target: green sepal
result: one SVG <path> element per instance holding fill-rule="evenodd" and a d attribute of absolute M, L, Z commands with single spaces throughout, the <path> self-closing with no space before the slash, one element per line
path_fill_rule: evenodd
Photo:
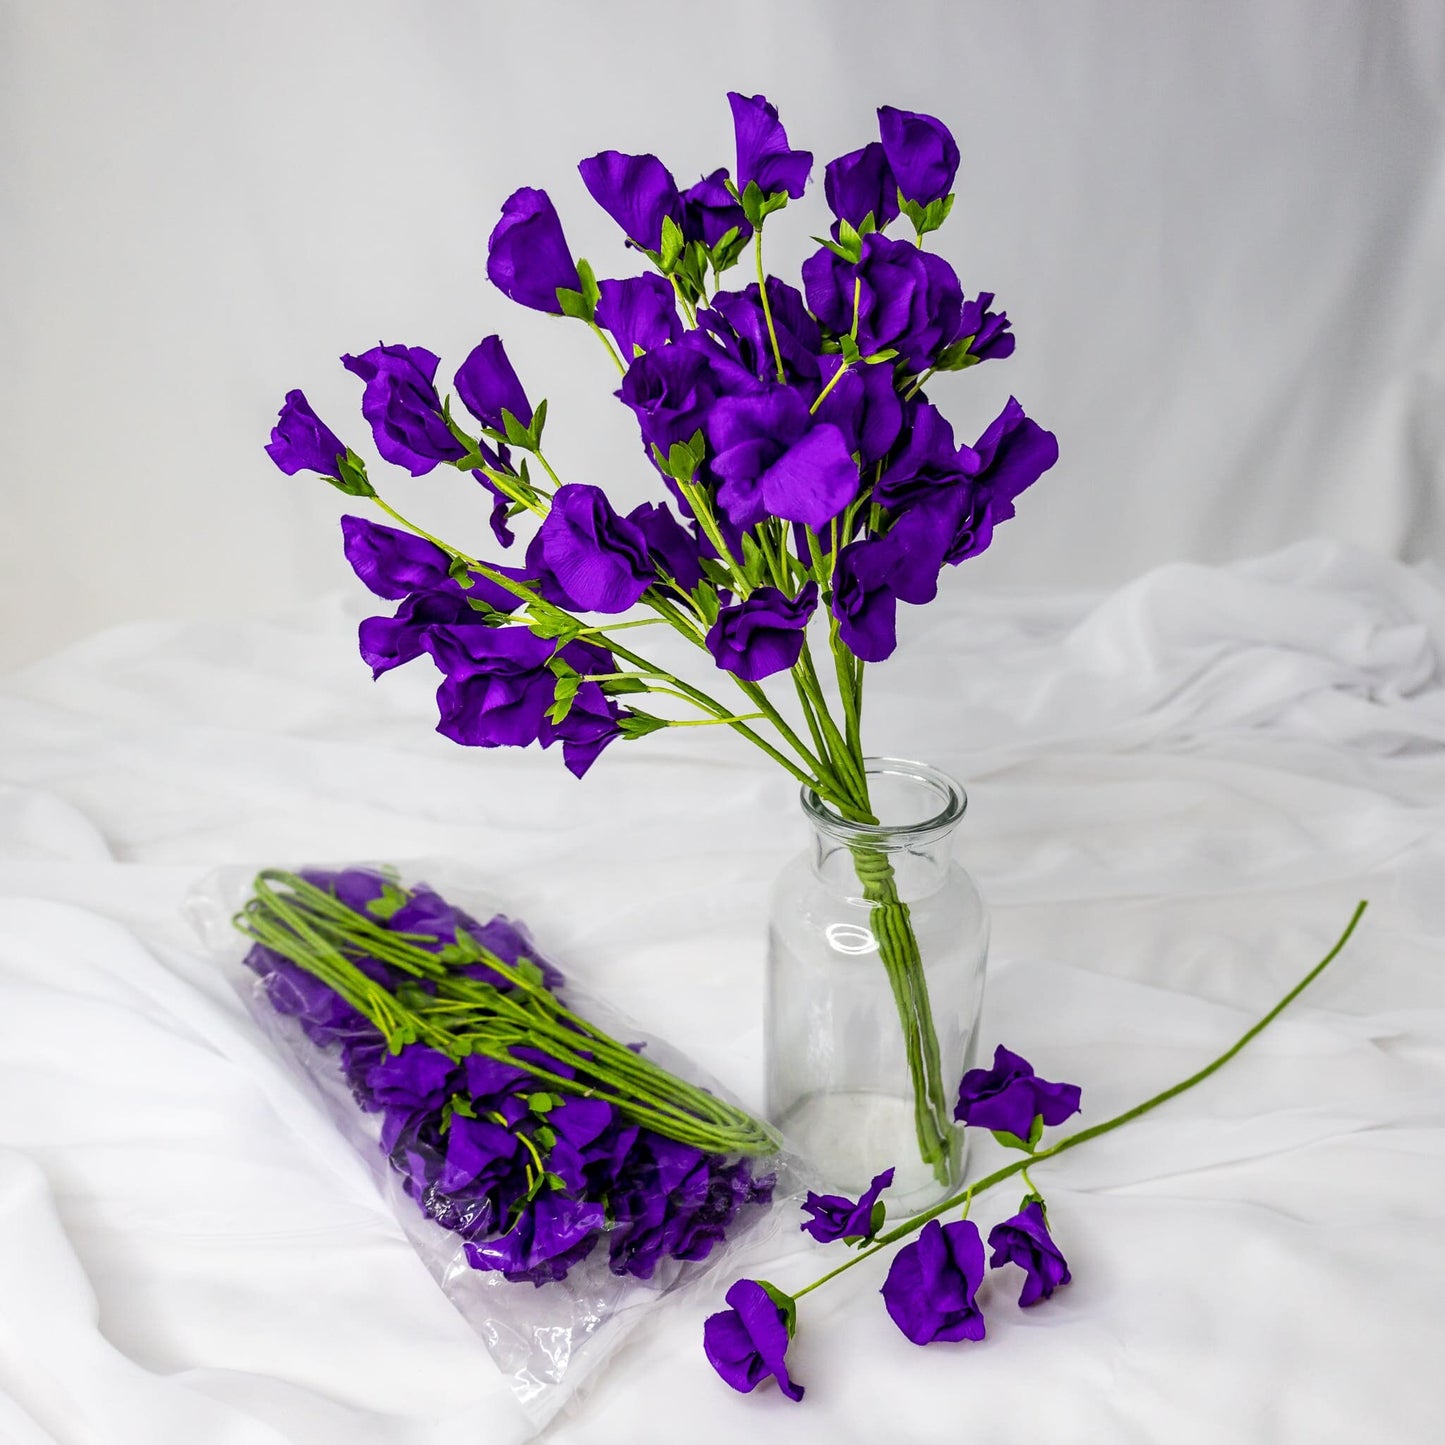
<path fill-rule="evenodd" d="M 947 219 L 952 208 L 955 197 L 953 193 L 929 203 L 926 207 L 905 199 L 899 190 L 898 197 L 901 213 L 909 219 L 919 237 L 940 228 Z"/>
<path fill-rule="evenodd" d="M 629 676 L 602 681 L 599 685 L 604 694 L 614 696 L 649 692 L 651 690 L 641 676 Z"/>
<path fill-rule="evenodd" d="M 497 627 L 508 625 L 511 619 L 509 614 L 498 609 L 482 598 L 469 596 L 465 599 L 470 609 L 480 615 L 478 619 L 484 626 Z"/>
<path fill-rule="evenodd" d="M 563 314 L 590 323 L 594 321 L 596 307 L 600 294 L 594 271 L 584 257 L 576 258 L 576 268 L 582 284 L 580 291 L 566 288 L 558 288 L 556 293 L 558 304 Z"/>
<path fill-rule="evenodd" d="M 790 1340 L 796 1333 L 797 1307 L 796 1301 L 792 1297 L 765 1280 L 756 1281 L 783 1315 Z"/>
<path fill-rule="evenodd" d="M 886 1220 L 887 1214 L 886 1203 L 881 1199 L 877 1199 L 874 1204 L 870 1217 L 869 1234 L 870 1238 L 876 1237 L 880 1232 Z"/>
<path fill-rule="evenodd" d="M 750 532 L 744 533 L 741 540 L 741 566 L 744 577 L 750 586 L 755 587 L 762 585 L 767 576 L 767 559 Z"/>
<path fill-rule="evenodd" d="M 710 260 L 713 270 L 719 274 L 728 269 L 738 261 L 747 242 L 742 235 L 739 227 L 731 227 L 711 249 Z"/>
<path fill-rule="evenodd" d="M 556 1193 L 568 1194 L 567 1185 L 563 1179 L 552 1171 L 546 1171 L 543 1176 L 543 1182 Z M 538 1138 L 544 1132 L 548 1133 L 552 1131 L 538 1131 Z M 555 1142 L 555 1138 L 545 1146 L 551 1148 L 551 1142 Z"/>
<path fill-rule="evenodd" d="M 348 495 L 366 497 L 373 497 L 377 494 L 367 478 L 364 460 L 348 447 L 346 453 L 336 459 L 338 477 L 326 477 L 330 484 Z"/>
<path fill-rule="evenodd" d="M 503 409 L 502 418 L 504 425 L 504 438 L 507 443 L 520 449 L 529 449 L 532 444 L 530 431 L 522 425 L 519 419 L 507 409 Z"/>
<path fill-rule="evenodd" d="M 557 1106 L 558 1101 L 551 1095 L 545 1092 L 537 1092 L 528 1096 L 526 1100 L 529 1109 L 532 1113 L 540 1116 L 548 1113 Z"/>
<path fill-rule="evenodd" d="M 1022 1197 L 1018 1212 L 1021 1212 L 1033 1203 L 1038 1203 L 1045 1217 L 1045 1223 L 1047 1223 L 1047 1206 L 1042 1195 L 1032 1190 Z"/>
<path fill-rule="evenodd" d="M 469 590 L 474 584 L 474 577 L 466 561 L 458 556 L 453 556 L 447 570 L 448 577 L 456 582 L 464 590 Z"/>
<path fill-rule="evenodd" d="M 956 371 L 965 369 L 980 362 L 981 358 L 972 354 L 969 349 L 976 338 L 971 335 L 952 343 L 942 351 L 933 368 L 936 371 Z"/>
<path fill-rule="evenodd" d="M 366 903 L 367 913 L 380 921 L 387 921 L 407 903 L 409 896 L 406 891 L 389 882 L 384 882 L 381 896 Z"/>
<path fill-rule="evenodd" d="M 852 366 L 861 360 L 861 354 L 855 339 L 851 334 L 846 333 L 839 336 L 839 349 L 846 365 Z"/>
<path fill-rule="evenodd" d="M 734 583 L 734 579 L 729 571 L 719 559 L 705 556 L 700 556 L 698 560 L 700 568 L 704 576 L 714 587 L 731 589 Z"/>
<path fill-rule="evenodd" d="M 667 720 L 634 710 L 623 715 L 618 721 L 619 729 L 624 739 L 636 739 L 670 726 Z"/>
<path fill-rule="evenodd" d="M 789 198 L 786 191 L 764 194 L 755 179 L 750 180 L 744 190 L 737 197 L 745 215 L 755 230 L 759 229 L 767 216 L 787 205 Z M 730 184 L 729 188 L 737 195 L 736 190 Z"/>
<path fill-rule="evenodd" d="M 445 1101 L 440 1112 L 440 1127 L 443 1132 L 448 1130 L 453 1117 L 457 1115 L 473 1119 L 477 1117 L 471 1101 L 465 1094 L 454 1094 Z"/>
<path fill-rule="evenodd" d="M 851 245 L 841 239 L 837 240 L 824 236 L 815 236 L 811 238 L 850 265 L 857 265 L 861 258 L 861 241 L 854 232 L 854 241 Z"/>
<path fill-rule="evenodd" d="M 548 664 L 556 679 L 554 687 L 554 700 L 546 715 L 555 724 L 561 724 L 571 711 L 582 684 L 582 676 L 569 664 L 554 656 Z"/>
<path fill-rule="evenodd" d="M 1043 1119 L 1041 1114 L 1035 1114 L 1027 1141 L 1008 1131 L 998 1130 L 991 1131 L 995 1139 L 1005 1147 L 1020 1150 L 1027 1153 L 1032 1153 L 1041 1139 L 1043 1130 Z"/>
<path fill-rule="evenodd" d="M 885 348 L 860 358 L 863 363 L 869 365 L 874 365 L 894 360 L 899 354 L 895 348 Z"/>
<path fill-rule="evenodd" d="M 687 243 L 682 229 L 671 216 L 664 216 L 661 229 L 661 245 L 657 260 L 657 264 L 664 274 L 671 274 L 682 255 Z"/>
<path fill-rule="evenodd" d="M 579 636 L 585 630 L 582 623 L 568 614 L 541 599 L 535 599 L 527 603 L 525 609 L 529 629 L 535 635 L 544 639 L 557 640 L 564 645 Z"/>

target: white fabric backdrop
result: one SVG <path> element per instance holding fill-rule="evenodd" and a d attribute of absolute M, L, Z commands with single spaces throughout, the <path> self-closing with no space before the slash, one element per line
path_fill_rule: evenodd
<path fill-rule="evenodd" d="M 947 594 L 921 614 L 872 693 L 876 746 L 933 758 L 971 786 L 960 849 L 995 908 L 995 945 L 983 1033 L 1084 1087 L 1085 1122 L 1097 1121 L 1192 1071 L 1227 1044 L 1318 958 L 1363 895 L 1373 906 L 1350 949 L 1292 1012 L 1219 1076 L 1156 1114 L 1037 1171 L 1076 1279 L 1049 1304 L 1020 1313 L 1005 1281 L 988 1286 L 986 1342 L 918 1350 L 898 1336 L 875 1295 L 883 1270 L 869 1266 L 806 1301 L 794 1364 L 809 1396 L 795 1408 L 769 1390 L 735 1397 L 707 1370 L 699 1334 L 716 1294 L 657 1312 L 546 1439 L 560 1445 L 731 1441 L 744 1432 L 833 1445 L 949 1440 L 1276 1445 L 1434 1440 L 1445 1218 L 1445 574 L 1315 542 L 1223 569 L 1175 563 L 1111 593 Z M 433 853 L 474 861 L 569 966 L 756 1102 L 760 1089 L 761 922 L 768 879 L 804 838 L 788 783 L 742 746 L 674 735 L 615 747 L 579 785 L 548 755 L 462 751 L 428 732 L 433 679 L 423 662 L 373 687 L 353 655 L 356 591 L 271 622 L 131 624 L 102 633 L 0 682 L 0 1441 L 25 1445 L 420 1445 L 442 1439 L 522 1441 L 530 1432 L 483 1351 L 417 1264 L 360 1168 L 267 1052 L 176 914 L 183 889 L 216 862 Z M 749 1270 L 796 1287 L 834 1258 L 816 1249 L 753 1261 Z M 986 1220 L 1013 1208 L 1002 1195 L 979 1207 Z"/>
<path fill-rule="evenodd" d="M 571 242 L 607 275 L 631 269 L 615 230 L 582 189 L 574 164 L 603 147 L 660 151 L 683 181 L 732 160 L 726 89 L 761 90 L 779 104 L 793 140 L 824 161 L 869 139 L 879 102 L 934 111 L 954 125 L 964 152 L 956 217 L 939 241 L 970 289 L 996 290 L 1021 337 L 1017 357 L 936 388 L 972 438 L 1012 390 L 1060 436 L 1063 458 L 974 577 L 1114 585 L 1170 558 L 1228 559 L 1325 533 L 1412 558 L 1441 554 L 1445 523 L 1445 9 L 1430 0 L 1223 0 L 1193 7 L 1104 0 L 1020 4 L 739 0 L 725 7 L 462 0 L 249 0 L 249 4 L 0 0 L 4 223 L 0 230 L 0 434 L 6 439 L 0 557 L 0 666 L 31 658 L 110 619 L 263 614 L 337 584 L 343 573 L 329 489 L 276 475 L 260 450 L 285 390 L 298 385 L 362 450 L 356 387 L 335 358 L 383 339 L 430 346 L 453 368 L 479 336 L 500 329 L 534 394 L 550 394 L 557 456 L 569 478 L 641 488 L 638 445 L 590 337 L 508 304 L 483 279 L 484 245 L 503 198 L 520 184 L 544 185 L 559 203 Z M 400 489 L 409 512 L 484 536 L 471 486 L 439 475 Z M 774 268 L 791 273 L 825 223 L 820 193 L 769 230 Z"/>

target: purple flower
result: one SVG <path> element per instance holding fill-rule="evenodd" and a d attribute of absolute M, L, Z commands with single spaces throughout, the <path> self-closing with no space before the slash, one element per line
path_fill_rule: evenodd
<path fill-rule="evenodd" d="M 563 1278 L 571 1267 L 590 1252 L 607 1220 L 602 1204 L 572 1199 L 549 1191 L 538 1195 L 523 1212 L 521 1218 L 509 1233 L 497 1239 L 463 1245 L 466 1257 L 473 1268 L 502 1272 L 510 1282 L 530 1281 L 537 1287 Z"/>
<path fill-rule="evenodd" d="M 392 617 L 380 616 L 364 619 L 358 629 L 359 652 L 364 662 L 371 668 L 374 679 L 391 670 L 414 660 L 427 650 L 426 641 L 432 630 L 439 626 L 474 625 L 477 615 L 466 601 L 466 595 L 458 587 L 451 591 L 420 591 L 407 596 Z"/>
<path fill-rule="evenodd" d="M 978 297 L 963 304 L 957 336 L 971 338 L 967 353 L 981 361 L 1006 358 L 1014 353 L 1015 337 L 1011 334 L 1009 321 L 1006 312 L 994 313 L 989 309 L 994 299 L 994 293 L 980 293 Z"/>
<path fill-rule="evenodd" d="M 725 187 L 729 172 L 721 167 L 682 193 L 684 238 L 688 241 L 700 241 L 710 248 L 715 247 L 731 229 L 738 229 L 738 240 L 745 241 L 752 235 L 752 228 L 741 207 Z"/>
<path fill-rule="evenodd" d="M 710 340 L 702 338 L 698 332 L 689 332 L 682 340 L 654 348 L 633 362 L 616 394 L 635 413 L 645 446 L 659 446 L 665 454 L 675 443 L 688 441 L 701 427 L 719 397 L 757 389 L 756 379 Z"/>
<path fill-rule="evenodd" d="M 883 146 L 876 141 L 860 149 L 839 157 L 829 163 L 825 171 L 825 198 L 834 216 L 858 229 L 870 213 L 874 217 L 875 227 L 880 230 L 898 216 L 897 183 L 889 167 Z"/>
<path fill-rule="evenodd" d="M 668 575 L 687 591 L 692 591 L 703 580 L 698 540 L 682 526 L 664 504 L 643 503 L 626 515 L 628 520 L 642 535 L 655 567 Z"/>
<path fill-rule="evenodd" d="M 882 459 L 897 440 L 903 425 L 903 405 L 895 387 L 892 367 L 884 364 L 852 366 L 824 398 L 815 415 L 817 420 L 839 426 L 851 452 L 858 454 L 861 465 L 868 466 Z M 820 393 L 827 386 L 842 363 L 840 354 L 822 356 L 818 381 Z"/>
<path fill-rule="evenodd" d="M 393 600 L 401 599 L 414 592 L 457 586 L 449 576 L 450 559 L 444 551 L 431 542 L 407 532 L 351 515 L 341 517 L 345 555 L 359 579 L 377 596 Z"/>
<path fill-rule="evenodd" d="M 951 426 L 932 403 L 919 399 L 912 407 L 903 430 L 903 445 L 888 460 L 874 488 L 873 500 L 890 509 L 906 508 L 922 501 L 962 492 L 968 481 L 979 473 L 980 461 L 973 449 L 956 447 Z"/>
<path fill-rule="evenodd" d="M 1000 414 L 989 426 L 973 447 L 978 459 L 976 485 L 988 499 L 992 520 L 995 524 L 1013 517 L 1015 499 L 1058 460 L 1057 438 L 1026 416 L 1017 400 L 1011 397 Z"/>
<path fill-rule="evenodd" d="M 917 1240 L 898 1250 L 881 1292 L 888 1312 L 903 1334 L 915 1344 L 924 1345 L 938 1341 L 981 1340 L 985 1337 L 985 1320 L 974 1299 L 984 1274 L 984 1248 L 976 1224 L 967 1220 L 942 1225 L 935 1219 L 925 1225 Z"/>
<path fill-rule="evenodd" d="M 349 450 L 316 415 L 301 390 L 293 390 L 287 393 L 270 441 L 264 449 L 281 471 L 289 476 L 301 470 L 311 470 L 334 480 L 341 480 L 339 461 Z"/>
<path fill-rule="evenodd" d="M 713 334 L 731 357 L 761 381 L 776 381 L 776 361 L 757 283 L 752 283 L 741 292 L 718 291 L 698 317 L 699 324 Z M 767 279 L 769 305 L 786 381 L 811 383 L 819 374 L 822 336 L 799 291 L 774 276 Z"/>
<path fill-rule="evenodd" d="M 504 202 L 501 218 L 489 237 L 487 273 L 493 284 L 513 301 L 539 311 L 562 314 L 556 291 L 562 289 L 581 291 L 581 281 L 556 212 L 545 191 L 525 187 L 516 191 Z"/>
<path fill-rule="evenodd" d="M 438 1181 L 440 1189 L 447 1193 L 455 1193 L 467 1187 L 484 1188 L 498 1181 L 511 1170 L 521 1147 L 513 1131 L 489 1120 L 453 1114 L 447 1132 L 445 1162 Z"/>
<path fill-rule="evenodd" d="M 876 1232 L 873 1217 L 875 1205 L 881 1192 L 893 1182 L 894 1170 L 890 1168 L 875 1177 L 868 1188 L 856 1202 L 842 1196 L 822 1195 L 809 1191 L 802 1206 L 803 1212 L 812 1216 L 799 1227 L 819 1242 L 826 1243 L 841 1239 L 871 1239 Z"/>
<path fill-rule="evenodd" d="M 502 412 L 507 410 L 525 427 L 531 425 L 533 410 L 524 390 L 506 354 L 501 338 L 494 335 L 485 338 L 473 349 L 456 373 L 454 380 L 458 395 L 467 408 L 483 426 L 502 433 L 506 430 Z"/>
<path fill-rule="evenodd" d="M 684 330 L 676 310 L 675 293 L 665 278 L 654 272 L 640 276 L 600 282 L 596 318 L 597 323 L 613 335 L 625 362 L 631 363 L 638 351 L 649 352 L 667 343 L 680 340 Z"/>
<path fill-rule="evenodd" d="M 573 608 L 588 612 L 619 613 L 634 605 L 657 578 L 643 533 L 631 522 L 615 513 L 604 492 L 595 486 L 574 483 L 561 486 L 553 496 L 551 508 L 528 551 L 528 565 L 543 564 Z"/>
<path fill-rule="evenodd" d="M 776 587 L 762 587 L 753 591 L 744 601 L 721 609 L 705 640 L 719 667 L 753 683 L 795 665 L 801 652 L 804 630 L 817 602 L 817 584 L 809 581 L 796 598 L 789 598 Z"/>
<path fill-rule="evenodd" d="M 839 636 L 862 661 L 884 661 L 896 649 L 896 604 L 899 600 L 920 606 L 934 599 L 944 551 L 952 534 L 947 522 L 941 527 L 931 510 L 920 507 L 904 514 L 886 534 L 870 536 L 849 544 L 840 552 L 833 580 L 832 612 L 839 622 Z"/>
<path fill-rule="evenodd" d="M 736 177 L 740 192 L 755 181 L 764 196 L 784 192 L 794 200 L 802 196 L 812 163 L 812 153 L 791 150 L 776 108 L 760 95 L 746 97 L 731 91 L 728 96 L 734 123 L 737 156 Z"/>
<path fill-rule="evenodd" d="M 394 1054 L 388 1053 L 366 1073 L 366 1085 L 379 1104 L 413 1108 L 439 1105 L 448 1091 L 456 1065 L 449 1057 L 423 1044 L 407 1044 Z"/>
<path fill-rule="evenodd" d="M 465 448 L 451 435 L 441 414 L 441 402 L 433 382 L 440 359 L 428 350 L 397 345 L 380 345 L 358 356 L 346 355 L 341 358 L 343 365 L 365 382 L 362 411 L 372 430 L 379 453 L 388 461 L 408 468 L 415 477 L 431 471 L 440 462 L 456 460 L 466 454 Z"/>
<path fill-rule="evenodd" d="M 791 1381 L 784 1358 L 792 1333 L 790 1314 L 778 1304 L 762 1283 L 743 1278 L 734 1283 L 724 1297 L 731 1309 L 709 1316 L 704 1325 L 704 1350 L 711 1365 L 724 1381 L 734 1389 L 747 1394 L 768 1377 L 776 1378 L 784 1395 L 795 1402 L 801 1400 L 805 1389 Z"/>
<path fill-rule="evenodd" d="M 956 335 L 964 297 L 953 267 L 934 253 L 919 250 L 912 243 L 876 233 L 863 237 L 860 259 L 856 267 L 824 246 L 801 267 L 809 307 L 821 322 L 838 334 L 848 333 L 853 325 L 855 281 L 861 283 L 858 292 L 858 346 L 865 355 L 888 347 L 898 351 L 909 368 L 918 373 L 930 366 Z"/>
<path fill-rule="evenodd" d="M 1040 1299 L 1050 1297 L 1058 1286 L 1070 1283 L 1071 1276 L 1066 1262 L 1049 1232 L 1041 1202 L 1034 1197 L 1026 1202 L 1020 1213 L 997 1225 L 989 1232 L 988 1243 L 993 1252 L 989 1262 L 992 1269 L 1007 1263 L 1017 1264 L 1025 1270 L 1026 1277 L 1018 1302 L 1023 1307 L 1031 1306 Z"/>
<path fill-rule="evenodd" d="M 934 117 L 884 106 L 877 111 L 882 147 L 904 200 L 925 206 L 944 197 L 950 192 L 960 160 L 959 150 L 948 128 Z"/>
<path fill-rule="evenodd" d="M 762 393 L 719 399 L 707 420 L 707 438 L 713 451 L 709 464 L 718 481 L 717 504 L 737 528 L 751 528 L 769 514 L 821 530 L 858 494 L 858 472 L 842 433 L 835 425 L 814 422 L 803 399 L 789 387 L 775 384 Z"/>
<path fill-rule="evenodd" d="M 1077 1085 L 1050 1082 L 1037 1077 L 1028 1061 L 998 1045 L 992 1069 L 973 1069 L 963 1075 L 954 1117 L 968 1125 L 975 1125 L 997 1132 L 1006 1133 L 1027 1142 L 1038 1118 L 1047 1126 L 1055 1126 L 1079 1111 L 1081 1092 Z"/>
<path fill-rule="evenodd" d="M 658 251 L 662 243 L 663 221 L 669 218 L 681 228 L 683 214 L 682 199 L 672 175 L 661 161 L 654 155 L 631 155 L 609 150 L 579 162 L 578 170 L 589 193 L 634 243 L 645 250 Z"/>
<path fill-rule="evenodd" d="M 582 776 L 605 745 L 620 735 L 618 710 L 597 683 L 583 683 L 563 723 L 555 723 L 546 715 L 553 704 L 556 678 L 548 667 L 556 644 L 517 627 L 458 626 L 429 628 L 423 644 L 444 676 L 437 694 L 440 717 L 438 732 L 463 745 L 487 747 L 563 744 L 566 766 L 577 776 Z M 616 670 L 610 652 L 576 641 L 561 649 L 560 658 L 582 674 Z"/>

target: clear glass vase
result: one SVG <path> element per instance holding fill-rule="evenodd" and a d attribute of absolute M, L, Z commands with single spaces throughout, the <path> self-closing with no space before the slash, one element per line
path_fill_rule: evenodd
<path fill-rule="evenodd" d="M 965 791 L 947 775 L 919 763 L 877 757 L 864 762 L 874 823 L 849 820 L 805 787 L 801 804 L 813 831 L 812 846 L 781 873 L 772 894 L 765 1028 L 767 1115 L 816 1176 L 816 1189 L 855 1196 L 884 1168 L 896 1168 L 889 1200 L 892 1214 L 916 1212 L 957 1189 L 965 1171 L 963 1131 L 951 1118 L 958 1082 L 974 1060 L 989 933 L 988 915 L 974 883 L 952 855 L 952 836 L 966 809 Z"/>

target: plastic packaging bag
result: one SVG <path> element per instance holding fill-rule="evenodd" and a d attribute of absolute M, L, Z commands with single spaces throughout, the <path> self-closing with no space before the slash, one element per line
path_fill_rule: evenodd
<path fill-rule="evenodd" d="M 532 1421 L 540 1428 L 610 1354 L 652 1303 L 713 1274 L 746 1236 L 756 1243 L 790 1164 L 764 1132 L 748 1152 L 717 1153 L 644 1126 L 619 1106 L 575 1092 L 589 1057 L 619 1057 L 579 1032 L 575 1048 L 584 1061 L 569 1088 L 558 1086 L 557 1056 L 512 1042 L 545 1079 L 480 1053 L 456 1061 L 422 1041 L 389 1051 L 382 1030 L 318 977 L 235 927 L 235 916 L 257 896 L 257 870 L 234 868 L 213 873 L 188 898 L 185 910 L 259 1024 L 297 1074 L 317 1088 L 342 1135 L 365 1157 L 406 1234 L 451 1301 L 483 1339 Z M 371 864 L 314 865 L 262 873 L 262 900 L 327 895 L 375 930 L 361 967 L 394 988 L 398 973 L 368 955 L 394 947 L 468 959 L 476 939 L 505 973 L 472 958 L 454 971 L 500 983 L 501 1030 L 514 1000 L 551 1010 L 535 984 L 563 1003 L 557 1017 L 574 1016 L 626 1048 L 629 1057 L 664 1069 L 745 1119 L 734 1099 L 676 1050 L 646 1035 L 600 1000 L 569 981 L 539 952 L 528 932 L 455 865 L 425 861 L 394 869 Z M 297 876 L 298 896 L 263 880 Z M 449 975 L 422 1002 L 435 1012 L 435 994 L 447 992 Z M 271 927 L 272 913 L 263 908 L 247 917 Z M 537 1193 L 518 1207 L 523 1184 Z M 301 937 L 294 922 L 282 942 Z"/>

